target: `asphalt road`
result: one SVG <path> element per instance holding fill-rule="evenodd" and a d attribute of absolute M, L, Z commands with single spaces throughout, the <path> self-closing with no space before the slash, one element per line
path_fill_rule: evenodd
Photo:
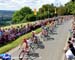
<path fill-rule="evenodd" d="M 44 49 L 38 49 L 37 48 L 36 53 L 38 53 L 39 57 L 34 58 L 33 60 L 62 60 L 63 56 L 63 49 L 67 40 L 67 36 L 69 35 L 69 28 L 70 30 L 72 20 L 68 20 L 70 21 L 64 22 L 62 25 L 58 25 L 58 28 L 56 30 L 57 34 L 56 35 L 52 35 L 50 36 L 54 38 L 54 40 L 43 41 L 43 43 L 45 47 Z M 18 56 L 20 52 L 21 51 L 17 49 L 20 47 L 17 47 L 8 52 L 6 53 L 10 53 L 12 55 L 12 59 L 19 60 L 18 57 Z"/>

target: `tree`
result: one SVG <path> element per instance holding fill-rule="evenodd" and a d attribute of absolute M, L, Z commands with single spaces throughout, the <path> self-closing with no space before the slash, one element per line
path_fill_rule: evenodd
<path fill-rule="evenodd" d="M 73 2 L 75 2 L 75 0 L 70 0 Z"/>
<path fill-rule="evenodd" d="M 33 14 L 27 14 L 23 20 L 24 21 L 35 21 L 36 20 L 36 16 L 32 13 Z"/>
<path fill-rule="evenodd" d="M 31 14 L 32 12 L 32 10 L 28 7 L 24 7 L 20 10 L 20 14 L 24 16 L 28 14 Z"/>
<path fill-rule="evenodd" d="M 38 14 L 42 14 L 47 16 L 47 18 L 54 15 L 55 9 L 54 5 L 52 3 L 51 5 L 47 4 L 45 5 L 44 5 L 40 8 L 38 12 L 40 13 Z"/>
<path fill-rule="evenodd" d="M 16 11 L 13 15 L 12 22 L 15 23 L 19 23 L 23 18 L 23 16 L 18 12 L 20 11 Z"/>
<path fill-rule="evenodd" d="M 12 21 L 15 23 L 18 23 L 22 21 L 27 14 L 29 14 L 33 13 L 31 9 L 29 7 L 25 7 L 20 10 L 15 12 L 13 15 Z"/>
<path fill-rule="evenodd" d="M 43 5 L 39 10 L 39 12 L 43 12 L 44 13 L 46 11 L 54 12 L 54 6 L 53 5 L 45 4 L 47 5 Z"/>
<path fill-rule="evenodd" d="M 74 12 L 75 8 L 75 2 L 70 1 L 70 3 L 69 1 L 66 5 L 65 3 L 65 7 L 68 9 L 65 10 L 67 10 L 69 14 L 71 14 L 75 15 L 75 10 Z"/>
<path fill-rule="evenodd" d="M 61 6 L 59 8 L 58 6 L 57 13 L 59 15 L 65 15 L 66 11 L 65 7 Z"/>

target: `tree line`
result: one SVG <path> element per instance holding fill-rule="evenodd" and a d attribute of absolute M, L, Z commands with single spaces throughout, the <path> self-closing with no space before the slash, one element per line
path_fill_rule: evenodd
<path fill-rule="evenodd" d="M 31 21 L 42 20 L 40 19 L 44 20 L 45 18 L 49 18 L 53 17 L 57 15 L 59 16 L 64 15 L 75 15 L 75 0 L 71 0 L 71 1 L 67 3 L 63 6 L 62 5 L 58 7 L 57 7 L 52 4 L 46 4 L 44 5 L 40 8 L 38 10 L 36 15 L 34 15 L 34 11 L 31 11 L 33 10 L 29 7 L 24 7 L 21 9 L 17 11 L 13 14 L 12 22 L 14 23 L 18 23 Z"/>

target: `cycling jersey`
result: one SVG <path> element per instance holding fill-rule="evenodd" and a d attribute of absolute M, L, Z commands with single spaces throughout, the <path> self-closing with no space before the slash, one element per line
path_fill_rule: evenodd
<path fill-rule="evenodd" d="M 29 48 L 28 45 L 27 40 L 25 38 L 23 42 L 24 43 L 26 44 L 25 48 Z"/>
<path fill-rule="evenodd" d="M 9 54 L 0 54 L 1 59 L 4 60 L 11 60 L 11 55 Z"/>

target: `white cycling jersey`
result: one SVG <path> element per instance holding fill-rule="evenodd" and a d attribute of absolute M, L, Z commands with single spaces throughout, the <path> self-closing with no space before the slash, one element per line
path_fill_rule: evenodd
<path fill-rule="evenodd" d="M 29 39 L 28 41 L 27 39 L 28 46 L 30 46 L 33 42 Z"/>

